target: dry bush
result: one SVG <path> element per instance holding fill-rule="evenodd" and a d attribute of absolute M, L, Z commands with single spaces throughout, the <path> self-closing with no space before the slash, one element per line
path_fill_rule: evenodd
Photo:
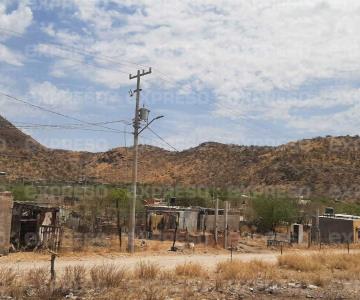
<path fill-rule="evenodd" d="M 317 286 L 324 287 L 325 287 L 328 282 L 329 282 L 329 278 L 327 278 L 327 276 L 317 273 L 313 273 L 308 276 L 309 283 L 310 283 Z"/>
<path fill-rule="evenodd" d="M 134 274 L 136 278 L 140 279 L 144 279 L 151 280 L 156 279 L 156 278 L 160 273 L 160 268 L 156 264 L 149 262 L 140 261 L 136 266 L 135 269 Z"/>
<path fill-rule="evenodd" d="M 325 257 L 327 258 L 325 263 L 327 268 L 330 269 L 334 277 L 338 279 L 349 280 L 360 280 L 360 254 L 356 253 L 357 254 L 337 254 L 331 255 L 329 254 Z"/>
<path fill-rule="evenodd" d="M 283 276 L 282 278 L 300 283 L 301 283 L 302 286 L 306 286 L 310 284 L 322 287 L 324 287 L 331 282 L 332 277 L 331 279 L 332 274 L 329 274 L 329 272 L 325 270 L 320 272 L 306 272 L 290 271 L 289 269 L 288 273 L 285 278 Z"/>
<path fill-rule="evenodd" d="M 118 267 L 111 265 L 103 265 L 99 266 L 95 266 L 91 268 L 90 273 L 91 280 L 94 287 L 99 288 L 112 288 L 119 287 L 123 281 L 126 277 L 127 271 L 127 269 L 123 267 Z"/>
<path fill-rule="evenodd" d="M 278 274 L 277 274 L 273 264 L 266 263 L 261 261 L 254 260 L 249 262 L 236 261 L 232 261 L 221 262 L 217 264 L 216 272 L 222 279 L 227 280 L 239 280 L 245 282 L 253 282 L 258 279 L 265 280 L 275 280 L 278 278 Z"/>
<path fill-rule="evenodd" d="M 3 296 L 5 298 L 9 297 L 11 299 L 21 299 L 23 298 L 24 290 L 19 279 L 19 274 L 18 274 L 11 268 L 5 267 L 1 267 L 0 270 L 0 300 Z"/>
<path fill-rule="evenodd" d="M 181 265 L 177 265 L 175 269 L 175 274 L 179 276 L 190 277 L 201 277 L 206 276 L 206 272 L 200 264 L 196 263 L 185 263 Z"/>
<path fill-rule="evenodd" d="M 310 272 L 319 271 L 324 268 L 324 265 L 321 257 L 318 257 L 318 255 L 308 255 L 290 254 L 286 254 L 279 257 L 278 258 L 278 265 L 281 267 L 298 271 Z"/>
<path fill-rule="evenodd" d="M 360 254 L 343 254 L 324 252 L 310 255 L 300 255 L 290 254 L 284 255 L 278 258 L 278 262 L 279 266 L 287 270 L 302 271 L 306 275 L 296 272 L 290 275 L 296 280 L 306 283 L 310 283 L 319 286 L 324 286 L 334 278 L 344 280 L 360 280 Z M 283 278 L 287 278 L 288 274 L 285 273 Z"/>
<path fill-rule="evenodd" d="M 32 297 L 38 299 L 49 299 L 52 297 L 52 293 L 49 285 L 50 277 L 50 271 L 45 268 L 34 268 L 36 269 L 32 269 L 27 272 L 24 279 L 25 283 L 24 285 L 27 287 L 26 294 L 30 297 Z"/>
<path fill-rule="evenodd" d="M 11 268 L 4 267 L 0 268 L 0 286 L 4 287 L 5 286 L 10 286 L 16 283 L 17 275 L 17 273 Z"/>
<path fill-rule="evenodd" d="M 63 289 L 80 289 L 85 286 L 86 280 L 86 270 L 84 266 L 76 265 L 78 266 L 67 266 L 64 271 L 64 273 L 61 278 L 60 280 L 61 286 Z"/>
<path fill-rule="evenodd" d="M 326 263 L 327 267 L 333 270 L 335 269 L 340 270 L 350 270 L 357 269 L 357 268 L 360 263 L 360 253 L 355 253 L 357 254 L 328 254 L 325 256 L 326 260 L 325 264 Z"/>
<path fill-rule="evenodd" d="M 143 297 L 140 299 L 149 300 L 163 300 L 167 299 L 167 296 L 168 292 L 164 287 L 160 286 L 156 286 L 152 284 L 148 284 L 142 292 Z"/>
<path fill-rule="evenodd" d="M 159 273 L 158 279 L 162 281 L 167 281 L 174 282 L 178 279 L 177 278 L 176 274 L 174 270 L 164 270 Z"/>
<path fill-rule="evenodd" d="M 47 285 L 49 282 L 50 276 L 50 272 L 45 268 L 36 268 L 28 271 L 25 277 L 26 284 L 31 287 L 35 289 L 40 289 Z"/>
<path fill-rule="evenodd" d="M 215 290 L 218 291 L 222 291 L 224 289 L 226 282 L 222 277 L 220 274 L 217 274 L 215 278 Z"/>

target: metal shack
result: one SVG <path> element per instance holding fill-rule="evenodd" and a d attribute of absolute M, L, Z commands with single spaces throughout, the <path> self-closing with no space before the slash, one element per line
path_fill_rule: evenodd
<path fill-rule="evenodd" d="M 31 250 L 39 248 L 48 248 L 56 252 L 60 246 L 61 238 L 61 228 L 59 225 L 59 208 L 47 205 L 28 202 L 14 202 L 12 213 L 11 230 L 11 236 L 10 241 L 14 248 L 18 250 Z"/>
<path fill-rule="evenodd" d="M 147 230 L 154 232 L 158 230 L 162 230 L 175 229 L 177 219 L 178 221 L 178 230 L 185 230 L 192 233 L 207 231 L 215 231 L 215 209 L 211 208 L 195 207 L 188 207 L 172 206 L 153 204 L 155 205 L 145 205 L 146 209 L 146 226 Z M 240 226 L 241 217 L 238 211 L 230 211 L 228 217 L 228 229 L 232 231 L 238 231 Z M 218 209 L 217 227 L 219 231 L 223 231 L 225 222 L 224 209 Z"/>
<path fill-rule="evenodd" d="M 198 226 L 198 222 L 200 209 L 198 208 L 171 206 L 159 205 L 146 205 L 146 226 L 149 231 L 154 232 L 164 230 L 175 229 L 176 226 L 176 222 L 178 222 L 178 230 L 186 230 L 190 232 L 195 232 L 199 230 Z"/>
<path fill-rule="evenodd" d="M 360 216 L 351 215 L 343 214 L 326 214 L 319 217 L 319 225 L 320 241 L 323 243 L 358 243 L 360 240 Z M 316 226 L 313 225 L 313 232 L 316 237 Z M 314 219 L 312 224 L 316 224 L 316 219 Z"/>
<path fill-rule="evenodd" d="M 10 240 L 11 224 L 12 216 L 13 198 L 11 193 L 9 192 L 1 192 L 0 195 L 0 255 L 4 255 L 8 254 L 10 247 Z"/>

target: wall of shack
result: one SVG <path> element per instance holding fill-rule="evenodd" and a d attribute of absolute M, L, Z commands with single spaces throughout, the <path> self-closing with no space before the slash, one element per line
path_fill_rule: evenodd
<path fill-rule="evenodd" d="M 4 255 L 8 254 L 10 247 L 10 243 L 11 223 L 12 217 L 13 199 L 12 194 L 9 192 L 4 192 L 0 193 L 0 254 Z"/>

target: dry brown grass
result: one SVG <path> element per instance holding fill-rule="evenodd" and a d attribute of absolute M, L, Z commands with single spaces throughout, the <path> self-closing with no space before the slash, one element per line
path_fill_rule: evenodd
<path fill-rule="evenodd" d="M 50 277 L 50 273 L 48 269 L 44 268 L 36 268 L 28 271 L 25 277 L 25 281 L 28 286 L 35 289 L 40 289 L 47 285 L 48 285 Z"/>
<path fill-rule="evenodd" d="M 223 280 L 239 280 L 245 282 L 253 282 L 258 279 L 265 280 L 273 280 L 277 279 L 278 275 L 275 269 L 273 264 L 267 263 L 260 261 L 255 260 L 248 262 L 237 261 L 230 261 L 222 262 L 217 265 L 216 272 Z"/>
<path fill-rule="evenodd" d="M 360 254 L 344 254 L 325 252 L 304 255 L 286 254 L 278 258 L 278 263 L 274 264 L 257 261 L 244 262 L 239 260 L 221 262 L 217 265 L 216 272 L 206 271 L 199 263 L 187 263 L 178 265 L 173 269 L 160 269 L 158 265 L 150 262 L 140 261 L 133 271 L 113 265 L 101 265 L 86 269 L 81 266 L 74 266 L 68 267 L 58 276 L 56 284 L 50 284 L 50 273 L 48 268 L 36 269 L 21 273 L 10 268 L 0 268 L 0 297 L 10 297 L 14 299 L 59 299 L 72 292 L 80 297 L 93 297 L 87 294 L 90 290 L 97 299 L 116 299 L 120 294 L 123 299 L 138 299 L 135 295 L 141 295 L 141 299 L 160 300 L 171 295 L 176 299 L 181 298 L 192 298 L 205 295 L 211 286 L 213 292 L 222 295 L 231 287 L 237 284 L 250 286 L 276 284 L 287 286 L 289 282 L 295 283 L 299 286 L 307 286 L 311 284 L 328 289 L 334 284 L 345 283 L 357 284 L 360 279 Z"/>
<path fill-rule="evenodd" d="M 174 282 L 177 280 L 177 276 L 175 272 L 175 270 L 171 270 L 165 269 L 166 270 L 161 270 L 158 277 L 159 280 Z"/>
<path fill-rule="evenodd" d="M 11 268 L 6 267 L 2 267 L 1 269 L 0 267 L 0 286 L 10 286 L 14 284 L 15 284 L 17 276 L 16 272 Z"/>
<path fill-rule="evenodd" d="M 78 266 L 67 266 L 60 280 L 61 284 L 62 287 L 66 289 L 80 289 L 85 286 L 86 282 L 86 278 L 87 274 L 86 269 L 84 266 L 76 265 Z"/>
<path fill-rule="evenodd" d="M 348 281 L 360 279 L 360 254 L 346 254 L 330 253 L 325 251 L 321 253 L 306 255 L 287 254 L 278 258 L 278 263 L 280 270 L 287 271 L 282 273 L 282 278 L 296 280 L 307 285 L 309 283 L 324 287 L 331 282 L 331 280 L 336 279 Z"/>
<path fill-rule="evenodd" d="M 294 270 L 298 271 L 311 272 L 322 270 L 324 266 L 321 261 L 322 260 L 318 259 L 318 255 L 302 255 L 296 254 L 290 253 L 292 254 L 287 254 L 283 255 L 278 258 L 278 262 L 279 266 L 285 268 Z"/>
<path fill-rule="evenodd" d="M 126 277 L 127 273 L 127 269 L 123 267 L 118 267 L 111 265 L 103 265 L 99 266 L 95 266 L 90 269 L 90 276 L 92 283 L 93 286 L 97 288 L 112 288 L 119 287 L 123 282 Z"/>
<path fill-rule="evenodd" d="M 24 292 L 24 288 L 21 283 L 19 274 L 11 268 L 5 267 L 1 267 L 0 270 L 0 298 L 1 300 L 2 296 L 6 296 L 10 297 L 14 299 L 21 299 Z"/>
<path fill-rule="evenodd" d="M 26 294 L 29 295 L 34 298 L 39 299 L 50 299 L 52 293 L 51 292 L 49 282 L 50 284 L 50 273 L 48 269 L 44 268 L 36 268 L 28 271 L 25 275 L 25 277 L 23 283 L 27 288 L 26 290 Z"/>
<path fill-rule="evenodd" d="M 160 274 L 160 270 L 159 266 L 155 264 L 150 262 L 140 261 L 136 266 L 134 272 L 135 279 L 136 278 L 146 280 L 152 280 L 156 279 L 159 274 Z"/>
<path fill-rule="evenodd" d="M 183 263 L 185 264 L 177 265 L 175 268 L 175 273 L 177 276 L 190 277 L 206 277 L 207 275 L 206 271 L 204 269 L 200 264 L 196 263 Z"/>

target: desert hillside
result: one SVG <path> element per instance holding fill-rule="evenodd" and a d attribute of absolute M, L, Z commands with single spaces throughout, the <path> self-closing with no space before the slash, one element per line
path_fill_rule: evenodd
<path fill-rule="evenodd" d="M 289 191 L 293 194 L 324 196 L 354 200 L 360 199 L 360 195 L 356 187 L 360 182 L 360 162 L 359 155 L 360 137 L 327 137 L 303 140 L 276 147 L 267 147 L 228 145 L 210 142 L 179 152 L 174 152 L 151 146 L 140 145 L 139 166 L 139 181 L 143 183 L 164 184 L 172 184 L 176 181 L 183 185 L 194 185 L 228 187 L 239 187 L 250 190 L 259 189 L 277 189 Z M 131 182 L 131 171 L 132 153 L 131 148 L 117 148 L 101 153 L 78 152 L 49 149 L 41 145 L 29 136 L 19 130 L 6 120 L 1 117 L 0 122 L 0 137 L 1 141 L 0 158 L 0 169 L 7 172 L 9 180 L 19 180 L 23 178 L 30 181 L 77 181 L 83 177 L 95 182 L 110 183 Z"/>

